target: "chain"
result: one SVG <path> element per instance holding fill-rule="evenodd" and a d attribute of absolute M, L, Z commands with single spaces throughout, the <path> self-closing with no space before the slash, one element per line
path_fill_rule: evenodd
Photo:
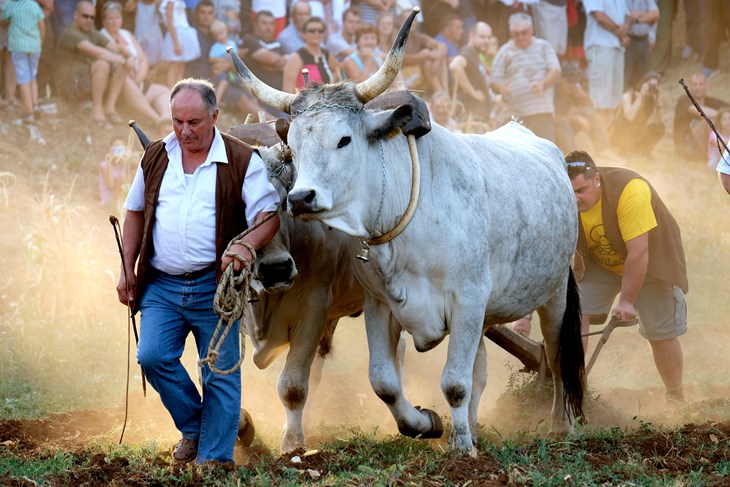
<path fill-rule="evenodd" d="M 356 107 L 338 104 L 332 103 L 334 104 L 327 104 L 317 105 L 311 106 L 301 110 L 297 111 L 291 113 L 292 118 L 302 114 L 309 111 L 318 111 L 326 109 L 334 108 L 347 110 L 355 113 L 359 113 L 362 109 L 362 107 Z"/>
<path fill-rule="evenodd" d="M 365 251 L 369 250 L 369 246 L 368 241 L 373 239 L 374 235 L 379 223 L 384 205 L 384 200 L 386 189 L 386 172 L 385 159 L 382 141 L 379 144 L 381 158 L 382 170 L 382 176 L 381 197 L 373 229 L 370 233 L 367 239 L 362 239 L 361 242 L 362 249 Z"/>

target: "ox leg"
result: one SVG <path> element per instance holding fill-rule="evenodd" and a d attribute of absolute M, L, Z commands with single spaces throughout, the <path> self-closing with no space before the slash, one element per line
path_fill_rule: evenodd
<path fill-rule="evenodd" d="M 281 444 L 281 453 L 287 453 L 299 448 L 305 448 L 305 439 L 303 427 L 303 415 L 309 391 L 310 374 L 321 334 L 325 321 L 325 317 L 310 318 L 302 320 L 302 325 L 291 331 L 290 346 L 284 367 L 279 377 L 277 388 L 280 399 L 285 408 L 286 414 L 286 425 Z"/>
<path fill-rule="evenodd" d="M 404 345 L 401 341 L 401 326 L 395 320 L 387 307 L 381 303 L 366 301 L 365 309 L 366 321 L 366 328 L 369 351 L 369 377 L 373 390 L 380 399 L 384 401 L 394 418 L 401 434 L 412 437 L 437 438 L 443 434 L 443 426 L 440 419 L 436 413 L 432 411 L 413 407 L 405 397 L 403 389 L 401 357 L 403 356 Z"/>
<path fill-rule="evenodd" d="M 471 316 L 465 315 L 455 318 L 452 322 L 446 362 L 442 375 L 441 382 L 442 391 L 451 408 L 452 422 L 452 429 L 449 441 L 449 446 L 457 450 L 468 451 L 473 448 L 473 441 L 470 426 L 470 404 L 473 399 L 472 393 L 473 385 L 472 375 L 474 371 L 477 353 L 481 340 L 484 311 L 482 307 L 481 313 L 475 313 Z M 472 305 L 471 309 L 479 309 Z"/>
<path fill-rule="evenodd" d="M 478 411 L 480 400 L 487 383 L 487 355 L 484 340 L 480 338 L 474 364 L 472 378 L 472 389 L 469 407 L 469 423 L 473 444 L 477 445 L 478 427 Z"/>

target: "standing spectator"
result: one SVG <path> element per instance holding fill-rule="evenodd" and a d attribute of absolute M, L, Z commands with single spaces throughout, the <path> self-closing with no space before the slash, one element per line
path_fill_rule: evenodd
<path fill-rule="evenodd" d="M 492 70 L 492 89 L 501 96 L 505 106 L 507 118 L 513 116 L 517 117 L 538 136 L 555 141 L 554 114 L 554 99 L 553 86 L 559 79 L 561 70 L 557 55 L 551 45 L 546 41 L 533 36 L 532 18 L 528 15 L 520 12 L 512 15 L 508 21 L 512 38 L 499 49 Z"/>
<path fill-rule="evenodd" d="M 708 0 L 683 0 L 684 11 L 685 15 L 685 45 L 682 51 L 682 59 L 690 59 L 697 60 L 704 52 L 706 43 L 708 19 L 707 14 Z"/>
<path fill-rule="evenodd" d="M 377 46 L 377 37 L 375 27 L 369 24 L 364 24 L 358 28 L 355 37 L 357 45 L 357 51 L 351 54 L 345 59 L 343 64 L 347 79 L 356 83 L 364 81 L 374 74 L 380 67 L 383 63 L 383 59 L 375 54 L 375 49 Z"/>
<path fill-rule="evenodd" d="M 184 0 L 162 0 L 159 8 L 167 29 L 163 43 L 163 59 L 168 62 L 167 69 L 167 85 L 171 87 L 182 78 L 185 70 L 185 63 L 201 56 L 201 52 L 196 30 L 188 23 Z"/>
<path fill-rule="evenodd" d="M 726 34 L 727 30 L 730 25 L 730 3 L 726 0 L 708 0 L 707 9 L 708 31 L 708 35 L 703 58 L 703 73 L 708 80 L 719 68 L 719 56 L 720 46 L 726 38 Z"/>
<path fill-rule="evenodd" d="M 457 15 L 447 15 L 442 22 L 442 26 L 439 32 L 434 38 L 435 40 L 447 46 L 446 58 L 449 63 L 459 52 L 464 32 L 464 23 Z"/>
<path fill-rule="evenodd" d="M 145 53 L 131 32 L 122 28 L 122 5 L 114 0 L 106 3 L 103 9 L 103 28 L 101 33 L 119 46 L 120 50 L 134 60 L 134 67 L 127 77 L 121 92 L 121 96 L 126 105 L 131 109 L 135 117 L 142 116 L 147 118 L 156 126 L 160 119 L 169 117 L 169 97 L 170 91 L 168 86 L 148 81 L 149 65 Z M 115 111 L 116 98 L 109 96 L 106 101 L 106 116 L 115 123 L 119 123 L 123 121 Z"/>
<path fill-rule="evenodd" d="M 395 0 L 354 0 L 353 4 L 359 8 L 361 14 L 360 23 L 363 24 L 375 25 L 380 16 L 385 13 L 394 13 L 392 10 Z"/>
<path fill-rule="evenodd" d="M 706 146 L 710 131 L 710 128 L 692 102 L 688 97 L 682 94 L 677 101 L 674 114 L 673 129 L 674 144 L 678 154 L 686 158 L 694 160 L 703 160 L 706 155 Z M 718 98 L 707 96 L 708 85 L 705 76 L 701 73 L 694 73 L 690 79 L 690 85 L 691 93 L 706 115 L 711 119 L 715 120 L 719 109 L 729 104 Z"/>
<path fill-rule="evenodd" d="M 561 77 L 555 88 L 555 108 L 556 144 L 566 153 L 574 149 L 577 145 L 576 138 L 578 132 L 587 131 L 594 148 L 594 153 L 603 158 L 615 159 L 617 157 L 609 149 L 608 134 L 588 94 L 583 87 L 583 73 L 579 66 L 572 60 L 563 63 Z"/>
<path fill-rule="evenodd" d="M 723 156 L 720 160 L 717 167 L 718 176 L 722 185 L 726 192 L 730 195 L 730 155 L 727 150 L 723 152 Z"/>
<path fill-rule="evenodd" d="M 281 90 L 283 85 L 283 71 L 287 58 L 280 43 L 275 38 L 274 33 L 275 19 L 270 12 L 264 10 L 257 12 L 254 26 L 254 33 L 244 36 L 242 48 L 247 52 L 246 63 L 250 70 L 261 80 L 269 86 Z"/>
<path fill-rule="evenodd" d="M 303 47 L 290 55 L 284 68 L 283 79 L 283 91 L 294 93 L 296 88 L 301 90 L 306 86 L 301 72 L 302 68 L 307 68 L 309 72 L 309 79 L 311 83 L 320 84 L 326 84 L 338 81 L 339 77 L 333 69 L 338 64 L 334 58 L 322 45 L 326 29 L 324 21 L 317 17 L 311 17 L 304 23 L 302 31 L 305 43 Z"/>
<path fill-rule="evenodd" d="M 251 22 L 255 22 L 259 13 L 263 11 L 267 11 L 272 15 L 274 19 L 273 38 L 276 38 L 286 27 L 286 13 L 287 4 L 286 0 L 253 0 L 250 12 Z M 244 15 L 243 10 L 241 15 Z"/>
<path fill-rule="evenodd" d="M 630 43 L 626 46 L 625 57 L 624 82 L 625 90 L 636 86 L 649 70 L 651 61 L 650 60 L 651 48 L 649 36 L 651 30 L 659 17 L 659 11 L 655 0 L 626 0 L 629 11 L 630 23 L 629 35 Z"/>
<path fill-rule="evenodd" d="M 115 101 L 124 87 L 128 74 L 135 69 L 136 61 L 129 53 L 123 53 L 119 46 L 94 28 L 95 10 L 93 3 L 89 0 L 79 0 L 73 16 L 73 22 L 65 28 L 58 41 L 54 58 L 56 88 L 60 96 L 70 101 L 82 101 L 91 97 L 92 103 L 91 120 L 100 128 L 107 130 L 112 128 L 104 112 L 114 113 L 114 106 L 104 106 L 105 99 Z"/>
<path fill-rule="evenodd" d="M 214 6 L 212 0 L 201 0 L 197 5 L 195 9 L 195 27 L 198 44 L 202 53 L 208 53 L 215 42 L 210 33 L 210 27 L 216 19 Z M 222 62 L 215 62 L 212 67 L 207 56 L 201 56 L 188 62 L 185 68 L 185 76 L 189 78 L 199 78 L 206 79 L 210 81 L 215 77 L 211 72 L 219 73 L 225 70 L 225 64 Z"/>
<path fill-rule="evenodd" d="M 342 21 L 342 28 L 340 32 L 328 36 L 327 43 L 327 48 L 335 57 L 339 62 L 343 62 L 345 58 L 355 52 L 357 48 L 355 36 L 360 26 L 360 11 L 358 7 L 350 7 L 344 11 Z"/>
<path fill-rule="evenodd" d="M 586 270 L 579 284 L 582 314 L 581 325 L 585 349 L 587 349 L 587 335 L 591 323 L 602 323 L 608 314 L 621 320 L 628 320 L 640 317 L 639 332 L 650 344 L 656 368 L 666 389 L 665 397 L 669 403 L 684 403 L 683 382 L 683 351 L 678 337 L 687 332 L 687 313 L 684 295 L 688 292 L 686 266 L 680 231 L 676 221 L 657 193 L 645 178 L 630 169 L 619 167 L 597 167 L 590 155 L 582 151 L 575 151 L 567 154 L 568 173 L 575 193 L 580 216 L 577 252 L 582 258 Z M 612 305 L 618 294 L 618 303 Z"/>
<path fill-rule="evenodd" d="M 22 119 L 27 123 L 34 122 L 34 111 L 38 104 L 38 86 L 36 80 L 45 26 L 44 21 L 44 14 L 38 3 L 34 0 L 8 0 L 2 12 L 2 21 L 9 22 L 8 35 L 8 49 L 11 54 L 17 84 L 22 104 L 25 111 Z"/>
<path fill-rule="evenodd" d="M 311 16 L 311 8 L 307 1 L 295 1 L 290 8 L 290 23 L 279 35 L 277 39 L 281 44 L 285 54 L 296 52 L 304 46 L 304 40 L 302 35 L 302 31 L 304 24 Z"/>
<path fill-rule="evenodd" d="M 567 0 L 541 0 L 532 7 L 533 16 L 535 28 L 535 36 L 544 39 L 549 42 L 559 56 L 565 55 L 567 50 L 568 29 Z"/>
<path fill-rule="evenodd" d="M 662 93 L 659 74 L 655 72 L 649 72 L 637 83 L 635 88 L 629 89 L 623 94 L 621 103 L 611 130 L 611 143 L 621 155 L 626 157 L 636 155 L 646 157 L 651 157 L 653 149 L 663 136 L 665 132 L 665 128 L 661 119 Z"/>
<path fill-rule="evenodd" d="M 663 75 L 671 63 L 672 51 L 672 37 L 673 23 L 677 10 L 678 0 L 657 0 L 657 4 L 660 14 L 657 24 L 656 35 L 656 40 L 651 53 L 651 70 L 658 72 Z"/>
<path fill-rule="evenodd" d="M 162 59 L 163 36 L 160 23 L 161 19 L 155 0 L 138 0 L 136 5 L 135 22 L 135 37 L 145 54 L 151 70 L 156 72 L 156 68 Z M 151 75 L 152 80 L 157 76 Z"/>
<path fill-rule="evenodd" d="M 586 26 L 586 17 L 582 2 L 582 0 L 568 0 L 567 5 L 567 24 L 568 28 L 567 47 L 565 58 L 572 61 L 577 61 L 581 64 L 585 59 L 584 38 L 584 34 Z"/>
<path fill-rule="evenodd" d="M 602 115 L 603 123 L 607 128 L 611 125 L 614 113 L 620 103 L 624 88 L 624 75 L 625 47 L 629 41 L 628 35 L 630 22 L 626 0 L 584 0 L 584 5 L 587 17 L 587 24 L 584 39 L 585 52 L 588 65 L 589 93 L 594 105 Z"/>
<path fill-rule="evenodd" d="M 151 386 L 156 390 L 182 436 L 174 450 L 173 459 L 177 462 L 216 462 L 232 464 L 241 404 L 241 369 L 226 375 L 214 373 L 208 366 L 201 369 L 201 394 L 180 361 L 188 334 L 194 334 L 198 357 L 205 357 L 219 319 L 212 306 L 217 284 L 224 269 L 231 264 L 236 272 L 252 263 L 254 250 L 269 242 L 280 226 L 278 217 L 268 220 L 226 249 L 228 242 L 275 209 L 280 197 L 268 181 L 266 169 L 257 153 L 236 139 L 220 133 L 215 124 L 219 116 L 213 85 L 205 81 L 185 79 L 173 86 L 170 105 L 175 132 L 147 146 L 125 204 L 123 272 L 117 285 L 118 299 L 142 314 L 137 358 Z M 235 365 L 240 358 L 239 341 L 233 333 L 222 344 L 216 366 L 226 370 Z"/>
<path fill-rule="evenodd" d="M 216 12 L 216 17 L 226 25 L 230 39 L 238 42 L 241 32 L 240 0 L 213 0 Z"/>
<path fill-rule="evenodd" d="M 469 112 L 482 121 L 489 123 L 491 119 L 492 103 L 489 87 L 490 83 L 488 69 L 482 58 L 488 50 L 492 36 L 491 26 L 483 22 L 477 22 L 470 31 L 468 43 L 463 47 L 458 55 L 454 57 L 449 66 L 454 81 L 458 87 L 457 96 L 464 106 L 465 112 Z"/>
<path fill-rule="evenodd" d="M 722 146 L 718 140 L 717 134 L 713 131 L 709 136 L 707 148 L 708 166 L 711 170 L 717 167 L 721 157 L 723 150 Z M 727 145 L 730 141 L 730 107 L 723 107 L 718 110 L 717 118 L 717 128 L 718 132 Z"/>
<path fill-rule="evenodd" d="M 8 26 L 0 21 L 0 70 L 3 76 L 2 80 L 5 98 L 5 104 L 13 104 L 15 100 L 16 85 L 15 72 L 11 54 L 8 48 Z M 11 0 L 0 0 L 0 10 L 4 10 L 4 4 Z"/>

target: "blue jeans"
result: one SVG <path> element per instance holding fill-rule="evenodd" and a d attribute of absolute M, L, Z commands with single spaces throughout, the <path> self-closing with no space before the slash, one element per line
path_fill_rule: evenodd
<path fill-rule="evenodd" d="M 204 358 L 219 319 L 212 306 L 216 288 L 215 269 L 203 276 L 193 280 L 152 271 L 140 303 L 141 319 L 137 358 L 150 384 L 159 394 L 163 403 L 183 437 L 198 441 L 198 463 L 209 460 L 232 462 L 239 421 L 241 400 L 240 370 L 228 375 L 215 374 L 205 365 L 202 370 L 202 398 L 186 370 L 180 361 L 188 333 L 193 332 L 199 357 Z M 238 325 L 236 324 L 221 347 L 216 367 L 225 371 L 235 365 L 239 357 Z"/>

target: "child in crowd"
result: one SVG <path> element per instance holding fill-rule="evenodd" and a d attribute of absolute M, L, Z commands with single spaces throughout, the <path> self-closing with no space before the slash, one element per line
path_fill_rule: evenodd
<path fill-rule="evenodd" d="M 200 57 L 200 47 L 196 30 L 188 24 L 185 0 L 162 0 L 159 9 L 167 28 L 163 44 L 162 59 L 168 61 L 167 76 L 167 84 L 171 89 L 175 83 L 183 78 L 185 65 L 187 62 Z"/>
<path fill-rule="evenodd" d="M 210 33 L 216 42 L 212 45 L 208 55 L 210 61 L 217 59 L 228 57 L 227 48 L 229 46 L 236 51 L 239 50 L 235 40 L 229 39 L 227 26 L 222 20 L 215 20 L 210 27 Z M 234 72 L 229 70 L 219 74 L 216 79 L 218 83 L 216 87 L 216 96 L 218 100 L 222 100 L 225 91 L 229 83 L 235 83 L 239 76 Z"/>
<path fill-rule="evenodd" d="M 41 51 L 42 39 L 45 31 L 44 14 L 39 4 L 34 0 L 6 0 L 2 15 L 3 22 L 9 23 L 8 34 L 8 49 L 11 54 L 17 84 L 24 111 L 23 119 L 27 124 L 35 121 L 34 111 L 38 104 L 38 88 L 36 80 Z"/>
<path fill-rule="evenodd" d="M 100 200 L 102 205 L 112 207 L 122 202 L 122 191 L 131 181 L 133 175 L 130 170 L 130 162 L 134 160 L 134 156 L 128 148 L 125 139 L 116 136 L 112 141 L 109 151 L 99 166 L 99 178 Z"/>
<path fill-rule="evenodd" d="M 707 151 L 708 157 L 708 168 L 714 170 L 717 166 L 720 160 L 721 153 L 724 149 L 718 140 L 716 134 L 711 131 L 708 141 Z M 730 143 L 730 107 L 723 107 L 719 109 L 716 117 L 717 129 L 720 135 L 726 144 Z"/>

